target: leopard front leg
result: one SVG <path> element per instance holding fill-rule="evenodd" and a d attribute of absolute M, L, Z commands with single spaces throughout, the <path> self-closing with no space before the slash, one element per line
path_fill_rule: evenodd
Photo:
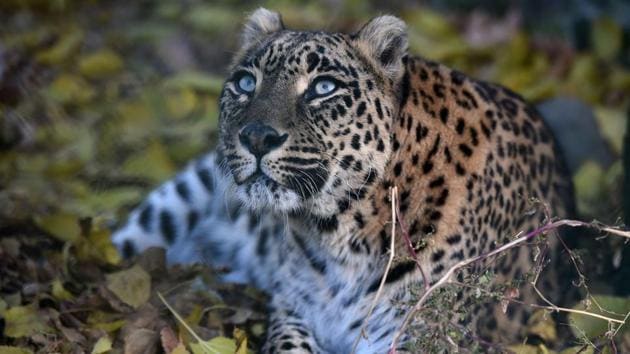
<path fill-rule="evenodd" d="M 273 309 L 270 315 L 266 341 L 261 352 L 265 354 L 281 353 L 286 354 L 326 353 L 320 347 L 311 331 L 300 317 L 294 313 L 290 311 L 278 309 Z"/>

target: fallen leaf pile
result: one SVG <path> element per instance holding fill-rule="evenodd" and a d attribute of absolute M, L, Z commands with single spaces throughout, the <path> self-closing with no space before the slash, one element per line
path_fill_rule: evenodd
<path fill-rule="evenodd" d="M 93 225 L 89 219 L 81 221 L 79 234 L 70 241 L 61 240 L 41 229 L 24 238 L 4 237 L 0 240 L 0 353 L 9 348 L 23 352 L 102 353 L 108 352 L 147 353 L 163 351 L 167 353 L 247 353 L 248 344 L 256 345 L 264 331 L 265 315 L 265 297 L 253 289 L 242 286 L 217 283 L 213 272 L 202 266 L 166 268 L 164 249 L 150 249 L 137 258 L 133 264 L 121 262 L 115 253 L 110 253 L 109 233 Z M 52 231 L 64 223 L 58 221 L 57 225 L 50 221 L 45 225 Z M 94 254 L 113 254 L 112 258 L 96 258 Z"/>

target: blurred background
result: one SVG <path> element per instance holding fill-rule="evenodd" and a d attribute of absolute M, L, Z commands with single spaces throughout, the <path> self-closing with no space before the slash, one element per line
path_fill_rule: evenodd
<path fill-rule="evenodd" d="M 241 1 L 201 1 L 1 0 L 0 5 L 0 240 L 33 237 L 44 234 L 62 243 L 76 243 L 78 235 L 88 235 L 87 249 L 74 255 L 82 262 L 112 265 L 121 262 L 108 241 L 108 230 L 153 187 L 173 175 L 184 163 L 213 147 L 217 122 L 217 98 L 232 54 L 238 47 L 238 34 L 246 13 L 261 5 L 280 12 L 288 28 L 353 31 L 374 15 L 392 13 L 408 22 L 411 52 L 449 65 L 477 78 L 501 83 L 537 104 L 559 138 L 573 175 L 581 218 L 617 225 L 630 224 L 630 176 L 624 180 L 624 135 L 629 127 L 630 87 L 630 1 L 597 0 L 487 0 L 367 1 L 349 0 L 305 1 L 273 0 L 259 2 Z M 606 272 L 595 289 L 627 296 L 630 287 L 617 286 L 630 278 L 627 262 L 630 254 L 621 237 L 602 240 L 608 250 L 587 267 L 599 267 Z M 12 286 L 0 260 L 0 296 L 30 280 L 14 273 Z M 94 225 L 101 225 L 98 236 L 89 232 Z M 626 135 L 626 151 L 630 151 L 630 144 Z"/>
<path fill-rule="evenodd" d="M 574 146 L 566 154 L 575 173 L 581 210 L 609 223 L 621 216 L 621 194 L 615 183 L 621 181 L 622 169 L 619 161 L 630 94 L 630 1 L 593 1 L 563 0 L 543 1 L 459 0 L 407 1 L 268 1 L 255 4 L 244 1 L 137 1 L 5 0 L 0 3 L 0 101 L 2 132 L 0 139 L 2 188 L 0 217 L 13 219 L 56 210 L 76 214 L 112 218 L 121 206 L 135 203 L 148 187 L 169 177 L 185 162 L 213 146 L 217 114 L 216 100 L 232 53 L 237 49 L 240 26 L 247 12 L 260 5 L 281 11 L 287 27 L 352 31 L 374 15 L 393 12 L 408 22 L 412 52 L 450 65 L 478 78 L 499 82 L 542 106 L 558 135 L 570 134 Z M 592 129 L 599 129 L 602 141 Z"/>
<path fill-rule="evenodd" d="M 0 221 L 17 220 L 58 212 L 114 219 L 124 207 L 135 204 L 147 188 L 171 176 L 182 164 L 213 146 L 217 115 L 216 100 L 232 54 L 238 47 L 238 36 L 245 13 L 261 5 L 280 11 L 287 26 L 293 28 L 353 31 L 372 16 L 392 12 L 408 22 L 412 53 L 446 63 L 478 78 L 501 83 L 537 103 L 567 147 L 566 154 L 575 177 L 581 211 L 608 223 L 622 216 L 621 169 L 620 159 L 630 97 L 630 1 L 547 0 L 523 1 L 492 0 L 472 1 L 451 0 L 413 1 L 260 1 L 135 1 L 3 0 L 0 4 L 0 205 Z"/>

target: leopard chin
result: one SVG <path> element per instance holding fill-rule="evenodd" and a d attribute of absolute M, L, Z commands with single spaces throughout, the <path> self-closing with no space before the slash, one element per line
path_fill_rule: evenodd
<path fill-rule="evenodd" d="M 300 196 L 292 190 L 282 185 L 266 175 L 261 173 L 255 173 L 242 183 L 236 187 L 236 195 L 243 205 L 250 210 L 259 212 L 268 211 L 285 214 L 299 210 L 302 205 Z"/>

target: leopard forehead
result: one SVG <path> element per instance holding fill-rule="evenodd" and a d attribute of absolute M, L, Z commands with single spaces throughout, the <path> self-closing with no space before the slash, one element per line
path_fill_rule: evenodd
<path fill-rule="evenodd" d="M 348 65 L 348 63 L 357 61 L 357 55 L 349 35 L 341 33 L 294 31 L 284 30 L 275 33 L 259 43 L 245 49 L 235 57 L 233 70 L 243 66 L 264 67 L 264 74 L 283 73 L 283 78 L 290 78 L 291 74 L 313 73 L 313 71 L 330 70 L 338 69 L 345 72 L 342 64 Z M 320 63 L 316 60 L 323 57 L 337 62 Z"/>

